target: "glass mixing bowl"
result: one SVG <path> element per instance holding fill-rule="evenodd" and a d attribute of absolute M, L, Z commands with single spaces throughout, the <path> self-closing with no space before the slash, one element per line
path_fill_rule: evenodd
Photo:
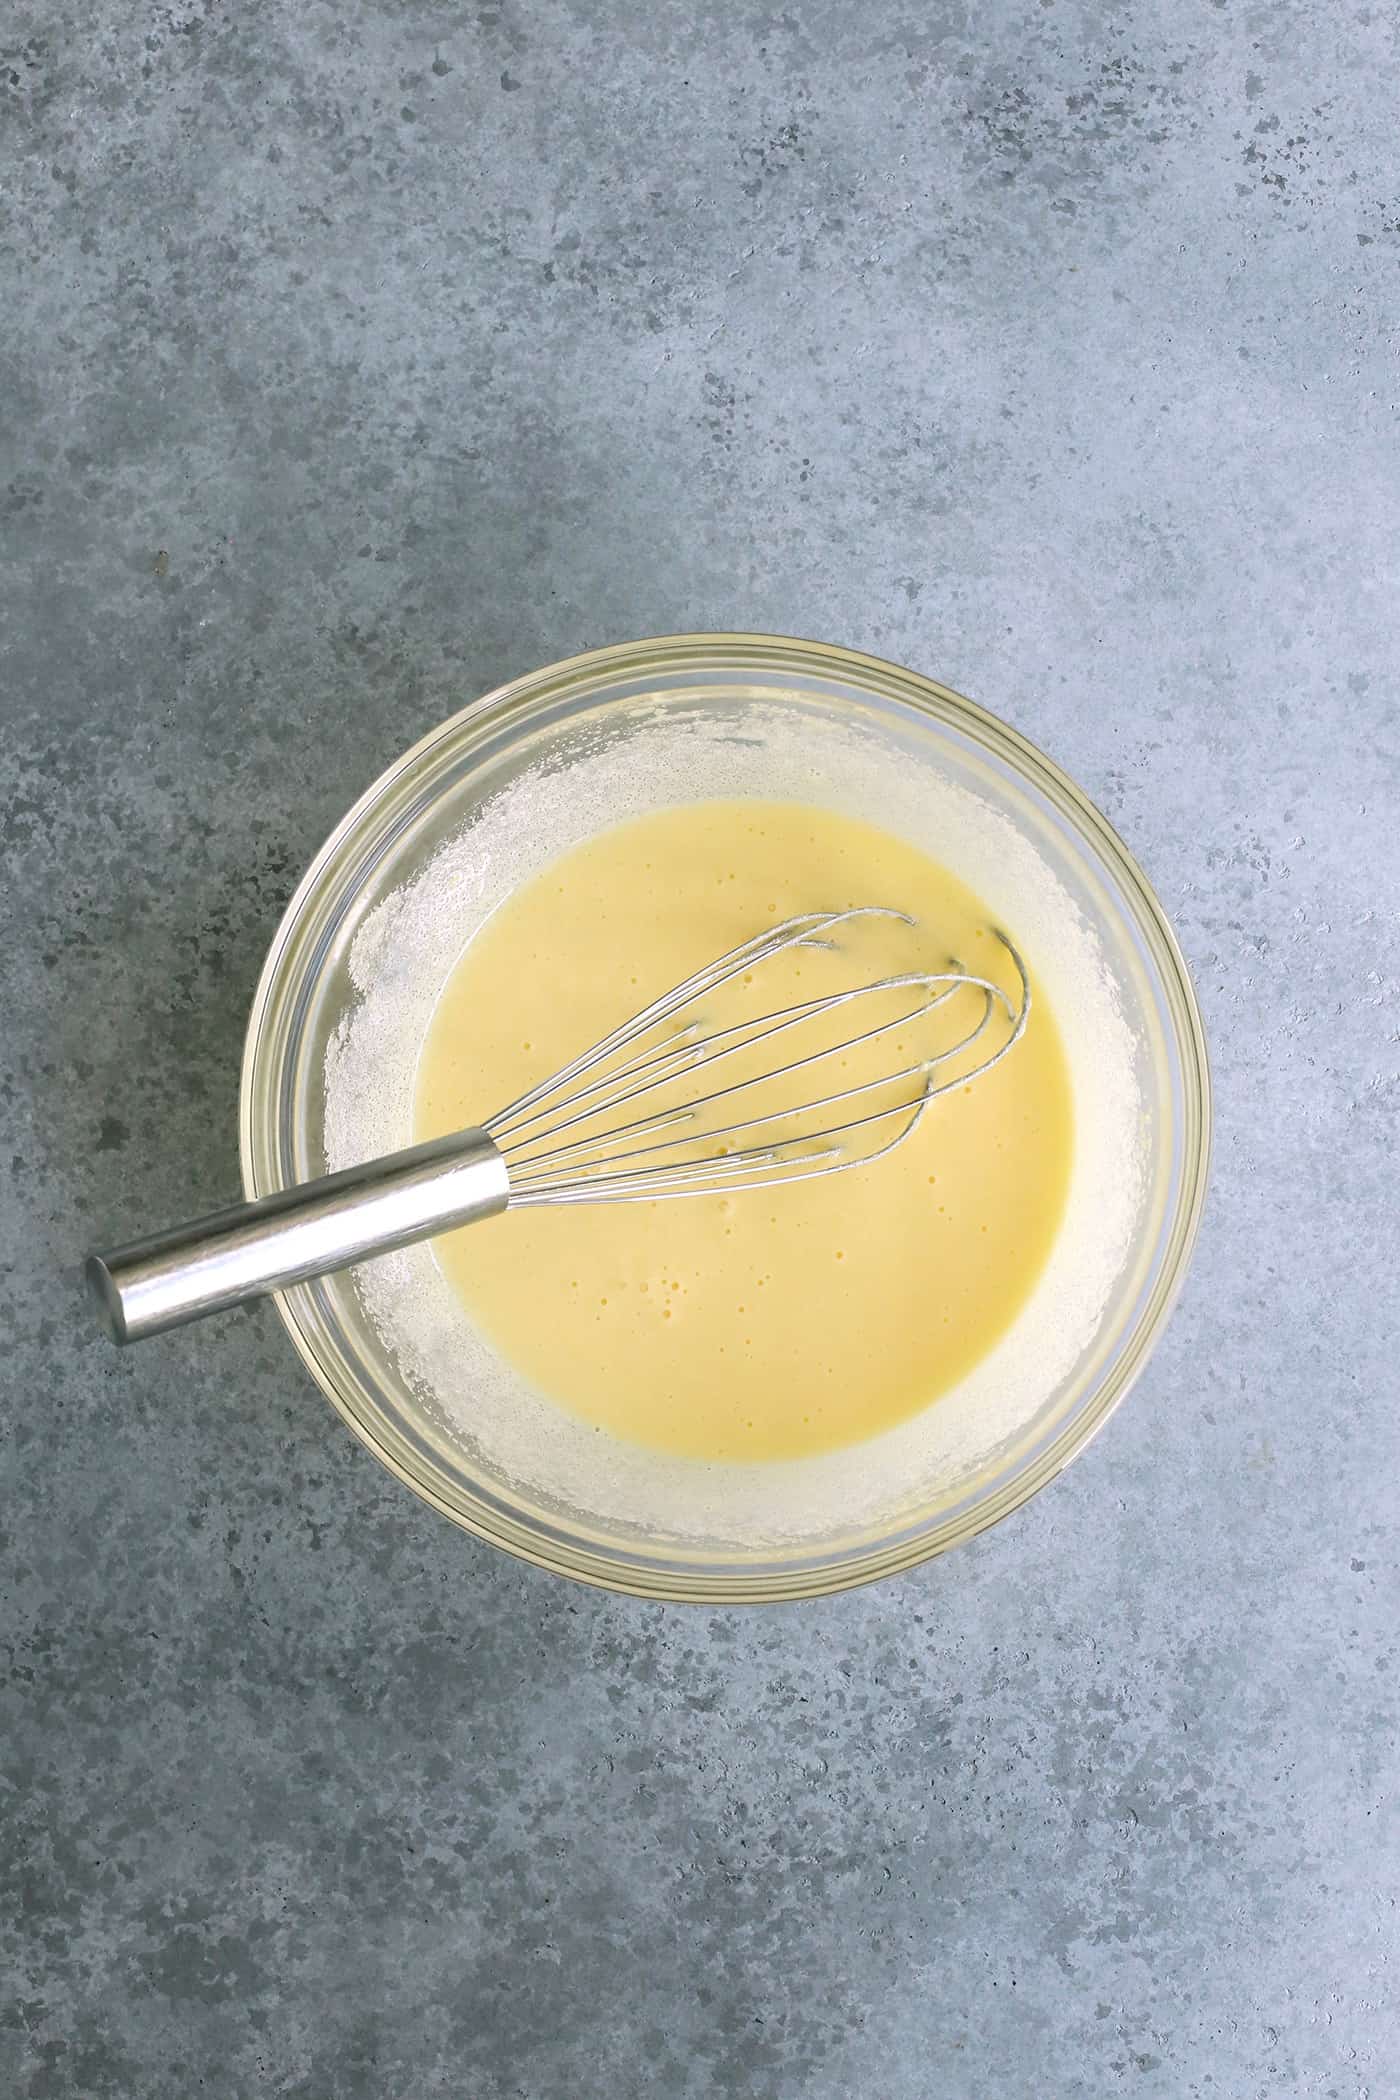
<path fill-rule="evenodd" d="M 1029 1422 L 971 1478 L 856 1533 L 834 1532 L 791 1549 L 692 1546 L 646 1536 L 594 1509 L 563 1510 L 472 1460 L 435 1420 L 373 1325 L 348 1273 L 280 1293 L 278 1309 L 313 1378 L 371 1452 L 435 1508 L 468 1530 L 541 1567 L 633 1594 L 690 1601 L 761 1601 L 827 1593 L 911 1566 L 979 1532 L 1026 1501 L 1085 1446 L 1140 1373 L 1182 1284 L 1203 1206 L 1210 1144 L 1210 1091 L 1202 1024 L 1178 946 L 1146 879 L 1107 822 L 1054 764 L 994 716 L 933 681 L 863 654 L 784 638 L 723 634 L 670 637 L 590 652 L 491 692 L 425 737 L 372 785 L 323 846 L 291 901 L 272 943 L 251 1010 L 242 1074 L 240 1136 L 245 1193 L 258 1198 L 326 1169 L 324 1065 L 328 1042 L 354 1000 L 348 949 L 369 911 L 411 878 L 482 806 L 529 770 L 567 768 L 581 751 L 625 750 L 664 710 L 725 720 L 741 741 L 748 710 L 778 707 L 811 723 L 851 725 L 895 751 L 904 771 L 957 779 L 1016 825 L 1091 927 L 1133 1040 L 1145 1167 L 1136 1227 L 1096 1328 Z"/>

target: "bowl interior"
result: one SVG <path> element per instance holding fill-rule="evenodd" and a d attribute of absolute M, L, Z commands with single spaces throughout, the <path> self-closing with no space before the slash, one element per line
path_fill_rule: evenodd
<path fill-rule="evenodd" d="M 1185 1267 L 1203 1194 L 1208 1146 L 1208 1086 L 1199 1018 L 1177 949 L 1145 880 L 1108 826 L 1051 763 L 993 718 L 930 681 L 851 653 L 753 637 L 682 637 L 578 658 L 490 696 L 427 737 L 370 789 L 317 856 L 276 934 L 253 1006 L 243 1074 L 242 1131 L 245 1185 L 256 1196 L 340 1164 L 326 1067 L 353 1038 L 365 1002 L 365 951 L 391 948 L 394 913 L 452 868 L 533 868 L 595 823 L 600 793 L 618 813 L 716 794 L 778 794 L 839 807 L 910 836 L 962 873 L 1016 932 L 1082 1054 L 1073 1059 L 1077 1125 L 1096 1136 L 1076 1185 L 1084 1229 L 1063 1276 L 1047 1279 L 1046 1318 L 1077 1291 L 1074 1335 L 1060 1321 L 1033 1387 L 994 1364 L 959 1410 L 937 1402 L 941 1435 L 793 1466 L 699 1469 L 671 1478 L 634 1450 L 539 1469 L 471 1427 L 470 1396 L 444 1396 L 395 1322 L 396 1272 L 378 1263 L 283 1294 L 281 1314 L 318 1383 L 376 1455 L 442 1512 L 511 1551 L 565 1573 L 636 1592 L 713 1600 L 797 1595 L 845 1586 L 938 1552 L 1017 1506 L 1073 1455 L 1128 1387 L 1158 1332 Z M 464 906 L 455 954 L 496 899 L 485 879 Z M 385 1127 L 384 1148 L 407 1141 L 408 1129 Z"/>

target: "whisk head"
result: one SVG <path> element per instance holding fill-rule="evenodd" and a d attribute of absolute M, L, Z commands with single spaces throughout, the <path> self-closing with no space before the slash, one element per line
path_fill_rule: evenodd
<path fill-rule="evenodd" d="M 1025 1030 L 1032 1000 L 1023 961 L 1005 934 L 997 933 L 1020 983 L 1015 993 L 951 960 L 945 970 L 879 977 L 729 1021 L 717 996 L 738 985 L 748 999 L 760 968 L 793 951 L 839 949 L 836 930 L 877 918 L 912 925 L 909 915 L 886 907 L 866 906 L 835 912 L 800 914 L 746 941 L 696 972 L 484 1123 L 510 1174 L 509 1206 L 653 1200 L 732 1193 L 842 1171 L 880 1159 L 908 1139 L 936 1098 L 980 1079 L 1011 1051 Z M 940 1018 L 914 1059 L 848 1086 L 830 1083 L 866 1046 L 911 1030 L 931 1014 Z"/>

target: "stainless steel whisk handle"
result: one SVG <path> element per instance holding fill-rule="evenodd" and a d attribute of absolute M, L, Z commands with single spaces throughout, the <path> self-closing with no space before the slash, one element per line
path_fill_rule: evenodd
<path fill-rule="evenodd" d="M 133 1341 L 505 1210 L 510 1186 L 504 1158 L 490 1137 L 481 1129 L 468 1129 L 204 1218 L 87 1259 L 86 1276 L 104 1326 L 117 1343 Z"/>

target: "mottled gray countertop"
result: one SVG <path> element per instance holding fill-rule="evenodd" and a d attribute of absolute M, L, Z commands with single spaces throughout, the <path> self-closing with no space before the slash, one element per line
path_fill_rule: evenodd
<path fill-rule="evenodd" d="M 1034 4 L 432 5 L 429 0 L 18 0 L 4 21 L 0 862 L 0 1304 L 6 1409 L 0 2091 L 38 2096 L 757 2100 L 1235 2100 L 1400 2093 L 1400 1413 L 1397 1372 L 1400 443 L 1397 14 L 1382 4 Z M 847 641 L 931 672 L 1004 714 L 1074 772 L 1148 866 L 1194 966 L 1218 1076 L 1217 1170 L 1196 1266 L 1168 1335 L 1129 1404 L 1075 1469 L 1000 1530 L 901 1581 L 793 1610 L 668 1610 L 570 1588 L 459 1536 L 375 1466 L 310 1386 L 269 1308 L 119 1355 L 94 1336 L 74 1279 L 85 1243 L 233 1192 L 239 1034 L 265 943 L 305 861 L 338 814 L 405 744 L 488 685 L 584 647 L 648 632 L 738 626 Z"/>

